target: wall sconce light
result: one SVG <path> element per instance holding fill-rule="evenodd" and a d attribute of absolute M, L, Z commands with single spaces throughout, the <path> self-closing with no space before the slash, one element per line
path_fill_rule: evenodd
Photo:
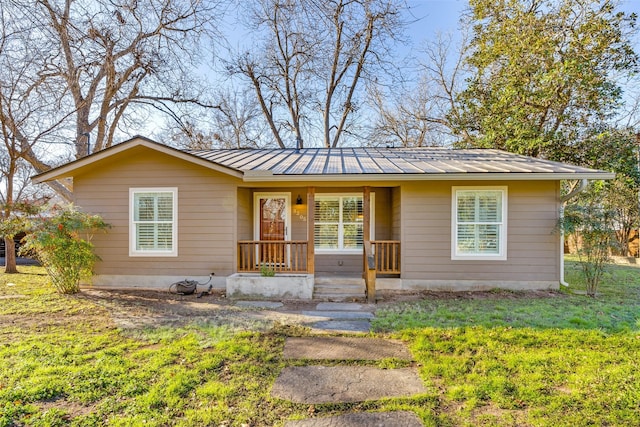
<path fill-rule="evenodd" d="M 296 205 L 302 205 L 303 203 L 303 199 L 302 201 L 301 195 L 298 195 L 296 201 Z"/>

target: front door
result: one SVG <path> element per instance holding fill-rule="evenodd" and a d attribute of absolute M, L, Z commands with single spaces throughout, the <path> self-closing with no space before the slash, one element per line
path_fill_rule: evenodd
<path fill-rule="evenodd" d="M 255 239 L 260 241 L 258 259 L 261 264 L 285 264 L 287 253 L 285 245 L 281 243 L 277 244 L 274 242 L 281 242 L 289 240 L 290 218 L 289 212 L 290 196 L 288 193 L 256 193 L 254 202 L 256 210 L 255 215 L 256 220 L 255 233 Z M 270 245 L 268 241 L 275 241 Z"/>

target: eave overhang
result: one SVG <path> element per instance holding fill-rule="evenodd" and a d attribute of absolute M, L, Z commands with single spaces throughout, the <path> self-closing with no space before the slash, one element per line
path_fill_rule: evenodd
<path fill-rule="evenodd" d="M 134 148 L 139 147 L 145 147 L 200 166 L 239 178 L 243 177 L 243 172 L 207 160 L 202 158 L 185 152 L 153 141 L 145 137 L 137 136 L 129 140 L 100 151 L 91 155 L 71 162 L 36 175 L 31 178 L 34 183 L 39 183 L 71 177 L 77 172 L 95 163 Z"/>
<path fill-rule="evenodd" d="M 476 180 L 489 181 L 493 180 L 528 181 L 569 180 L 579 180 L 583 179 L 594 180 L 609 180 L 615 178 L 615 174 L 607 172 L 579 173 L 475 173 L 407 174 L 346 174 L 334 175 L 329 174 L 281 175 L 274 175 L 264 171 L 257 172 L 245 172 L 243 182 L 299 182 L 303 181 L 316 182 L 359 182 L 366 181 L 371 182 L 394 181 L 453 181 Z"/>

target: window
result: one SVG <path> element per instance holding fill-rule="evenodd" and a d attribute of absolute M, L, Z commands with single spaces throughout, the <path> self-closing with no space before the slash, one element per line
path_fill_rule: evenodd
<path fill-rule="evenodd" d="M 130 192 L 130 256 L 177 256 L 177 188 L 132 188 Z"/>
<path fill-rule="evenodd" d="M 319 251 L 362 251 L 363 245 L 363 195 L 316 195 L 315 202 L 315 249 Z M 371 205 L 373 207 L 373 193 Z"/>
<path fill-rule="evenodd" d="M 507 187 L 453 187 L 452 226 L 452 259 L 465 259 L 506 260 L 506 237 Z"/>

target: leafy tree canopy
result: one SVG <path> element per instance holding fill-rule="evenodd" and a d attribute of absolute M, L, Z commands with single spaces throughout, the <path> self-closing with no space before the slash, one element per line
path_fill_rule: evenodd
<path fill-rule="evenodd" d="M 593 124 L 605 121 L 620 103 L 621 90 L 614 80 L 614 74 L 634 70 L 638 59 L 627 37 L 637 21 L 635 14 L 628 15 L 616 10 L 616 2 L 607 0 L 470 0 L 470 14 L 467 18 L 474 30 L 467 61 L 472 73 L 467 86 L 458 97 L 457 106 L 462 113 L 451 119 L 459 135 L 466 135 L 458 145 L 470 147 L 490 147 L 533 156 L 558 157 L 563 148 L 584 137 Z"/>

